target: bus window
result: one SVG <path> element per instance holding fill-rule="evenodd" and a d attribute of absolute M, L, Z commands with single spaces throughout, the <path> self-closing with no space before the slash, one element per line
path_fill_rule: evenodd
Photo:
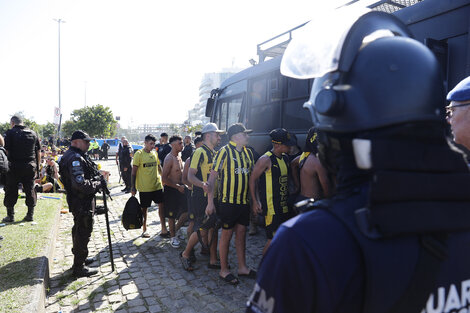
<path fill-rule="evenodd" d="M 240 113 L 242 104 L 242 98 L 235 98 L 230 101 L 230 102 L 228 110 L 229 112 L 228 116 L 228 120 L 227 124 L 229 128 L 231 125 L 239 122 Z M 223 129 L 227 129 L 225 128 L 220 128 Z"/>
<path fill-rule="evenodd" d="M 219 129 L 225 130 L 233 124 L 239 122 L 243 98 L 240 94 L 239 96 L 223 99 L 218 99 L 218 105 L 219 109 L 217 115 L 216 123 L 219 127 Z"/>
<path fill-rule="evenodd" d="M 302 80 L 290 78 L 287 78 L 287 98 L 290 99 L 302 97 L 308 97 L 309 95 L 309 87 L 312 83 L 312 80 Z"/>
<path fill-rule="evenodd" d="M 253 130 L 254 133 L 269 133 L 273 129 L 277 128 L 281 125 L 280 116 L 280 106 L 279 102 L 275 102 L 257 106 L 253 106 L 249 109 L 248 128 Z"/>
<path fill-rule="evenodd" d="M 300 99 L 296 100 L 286 101 L 283 104 L 282 125 L 285 129 L 290 130 L 302 130 L 309 129 L 313 124 L 308 110 L 303 108 L 303 104 L 305 103 L 305 99 Z"/>
<path fill-rule="evenodd" d="M 279 101 L 281 100 L 281 89 L 279 88 L 280 82 L 279 84 L 280 77 L 277 76 L 277 77 L 270 78 L 269 83 L 269 100 L 270 102 Z"/>
<path fill-rule="evenodd" d="M 257 105 L 266 103 L 266 78 L 264 77 L 259 79 L 253 80 L 253 81 L 251 85 L 251 91 L 250 93 L 252 101 L 251 102 L 252 105 Z"/>
<path fill-rule="evenodd" d="M 222 102 L 220 106 L 219 115 L 219 129 L 226 129 L 227 123 L 227 119 L 228 103 L 226 102 Z"/>

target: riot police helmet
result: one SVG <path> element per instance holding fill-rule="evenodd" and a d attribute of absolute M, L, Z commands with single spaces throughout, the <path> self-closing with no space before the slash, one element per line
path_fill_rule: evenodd
<path fill-rule="evenodd" d="M 340 46 L 336 49 L 338 53 L 336 63 L 332 70 L 317 76 L 313 84 L 310 99 L 304 106 L 309 109 L 315 126 L 318 130 L 336 133 L 352 133 L 410 122 L 425 121 L 445 122 L 445 96 L 440 66 L 432 52 L 425 46 L 412 38 L 405 25 L 394 16 L 381 12 L 368 12 L 359 17 L 346 32 Z"/>

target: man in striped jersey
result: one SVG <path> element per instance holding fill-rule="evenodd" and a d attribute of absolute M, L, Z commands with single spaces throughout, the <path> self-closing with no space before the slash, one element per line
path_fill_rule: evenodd
<path fill-rule="evenodd" d="M 194 223 L 194 231 L 190 236 L 186 248 L 180 255 L 180 259 L 185 270 L 190 271 L 194 269 L 191 259 L 191 252 L 194 247 L 199 241 L 198 231 L 202 239 L 207 238 L 207 231 L 214 226 L 204 222 L 205 216 L 205 211 L 208 202 L 207 197 L 208 186 L 207 181 L 211 171 L 215 154 L 214 148 L 220 141 L 220 134 L 225 132 L 219 129 L 215 123 L 207 123 L 202 130 L 203 145 L 196 150 L 191 158 L 191 163 L 188 172 L 188 180 L 193 186 L 191 197 L 191 205 Z M 217 261 L 217 233 L 209 236 L 210 240 L 210 260 L 207 266 L 212 269 L 220 269 L 220 265 Z M 206 247 L 209 242 L 205 242 Z"/>
<path fill-rule="evenodd" d="M 215 207 L 213 198 L 215 181 L 219 178 L 218 198 L 219 202 L 217 213 L 222 223 L 222 233 L 219 245 L 219 251 L 221 263 L 220 278 L 226 282 L 234 285 L 238 283 L 238 279 L 229 271 L 228 262 L 228 258 L 229 244 L 234 231 L 236 235 L 236 247 L 238 263 L 238 275 L 254 279 L 257 273 L 246 266 L 245 254 L 246 236 L 246 228 L 249 224 L 250 206 L 248 198 L 249 178 L 251 172 L 254 164 L 254 159 L 251 150 L 246 148 L 251 130 L 247 130 L 241 123 L 231 125 L 227 132 L 229 143 L 220 149 L 217 154 L 211 171 L 208 183 L 208 203 L 205 214 L 210 215 L 215 211 Z"/>
<path fill-rule="evenodd" d="M 263 256 L 271 242 L 274 235 L 279 226 L 288 219 L 289 213 L 288 203 L 289 191 L 288 185 L 289 169 L 289 158 L 287 154 L 291 146 L 295 145 L 295 142 L 287 130 L 279 128 L 271 131 L 270 136 L 272 140 L 273 148 L 258 159 L 250 177 L 250 192 L 253 203 L 253 210 L 254 214 L 263 214 L 265 218 L 267 242 L 263 250 Z"/>

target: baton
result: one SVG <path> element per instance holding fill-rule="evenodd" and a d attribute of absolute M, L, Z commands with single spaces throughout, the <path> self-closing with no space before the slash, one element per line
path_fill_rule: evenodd
<path fill-rule="evenodd" d="M 107 191 L 109 194 L 109 189 L 108 191 L 106 187 L 105 189 L 107 190 L 103 190 L 103 202 L 105 209 L 105 217 L 107 229 L 108 241 L 110 256 L 111 264 L 112 268 L 112 272 L 114 272 L 114 263 L 112 246 L 110 229 L 108 213 L 107 200 Z M 112 200 L 111 196 L 110 199 Z"/>

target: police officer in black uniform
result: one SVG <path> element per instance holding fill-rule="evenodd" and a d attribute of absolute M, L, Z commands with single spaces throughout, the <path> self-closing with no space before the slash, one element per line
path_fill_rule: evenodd
<path fill-rule="evenodd" d="M 319 157 L 328 170 L 336 175 L 336 194 L 331 199 L 316 201 L 305 206 L 308 211 L 284 223 L 278 231 L 261 264 L 254 290 L 248 302 L 247 312 L 337 312 L 396 313 L 467 312 L 470 300 L 470 172 L 462 154 L 451 148 L 446 137 L 445 112 L 445 98 L 440 66 L 432 52 L 422 44 L 410 38 L 410 33 L 397 18 L 381 12 L 369 12 L 359 17 L 345 33 L 344 42 L 339 48 L 339 57 L 332 55 L 332 60 L 316 60 L 330 65 L 338 62 L 327 73 L 317 72 L 308 104 L 315 125 L 318 129 Z M 287 48 L 283 61 L 283 75 L 294 75 L 295 66 L 310 56 L 304 44 L 299 46 L 303 56 L 290 63 L 296 52 Z M 303 36 L 315 44 L 315 49 L 322 49 L 316 36 Z M 335 25 L 347 25 L 335 19 L 337 12 L 327 18 Z M 317 69 L 314 59 L 300 70 Z M 324 25 L 318 31 L 332 30 L 331 25 Z"/>
<path fill-rule="evenodd" d="M 123 138 L 122 143 L 122 148 L 120 149 L 119 156 L 119 165 L 120 167 L 121 175 L 125 184 L 125 188 L 121 191 L 123 192 L 128 193 L 131 191 L 131 180 L 132 164 L 131 166 L 133 152 L 132 148 L 129 144 L 128 140 Z"/>
<path fill-rule="evenodd" d="M 40 143 L 37 134 L 32 130 L 23 125 L 22 119 L 17 116 L 13 116 L 10 121 L 11 129 L 6 132 L 5 137 L 5 149 L 8 155 L 8 159 L 10 163 L 10 169 L 6 176 L 5 195 L 4 204 L 7 209 L 7 215 L 2 222 L 14 222 L 14 207 L 18 199 L 18 184 L 21 183 L 26 196 L 26 204 L 28 208 L 27 214 L 24 218 L 25 221 L 33 221 L 34 207 L 36 206 L 37 196 L 34 187 L 34 179 L 37 173 L 38 165 L 40 162 Z"/>
<path fill-rule="evenodd" d="M 73 133 L 71 140 L 71 146 L 62 157 L 59 163 L 61 178 L 66 190 L 69 208 L 74 217 L 74 224 L 72 231 L 74 261 L 72 269 L 74 277 L 81 277 L 90 276 L 96 274 L 97 270 L 88 268 L 86 265 L 90 264 L 94 261 L 91 257 L 87 259 L 88 253 L 87 245 L 90 238 L 93 226 L 93 217 L 95 209 L 95 193 L 102 189 L 104 184 L 95 163 L 91 159 L 87 153 L 90 143 L 91 138 L 85 132 L 78 130 Z"/>

